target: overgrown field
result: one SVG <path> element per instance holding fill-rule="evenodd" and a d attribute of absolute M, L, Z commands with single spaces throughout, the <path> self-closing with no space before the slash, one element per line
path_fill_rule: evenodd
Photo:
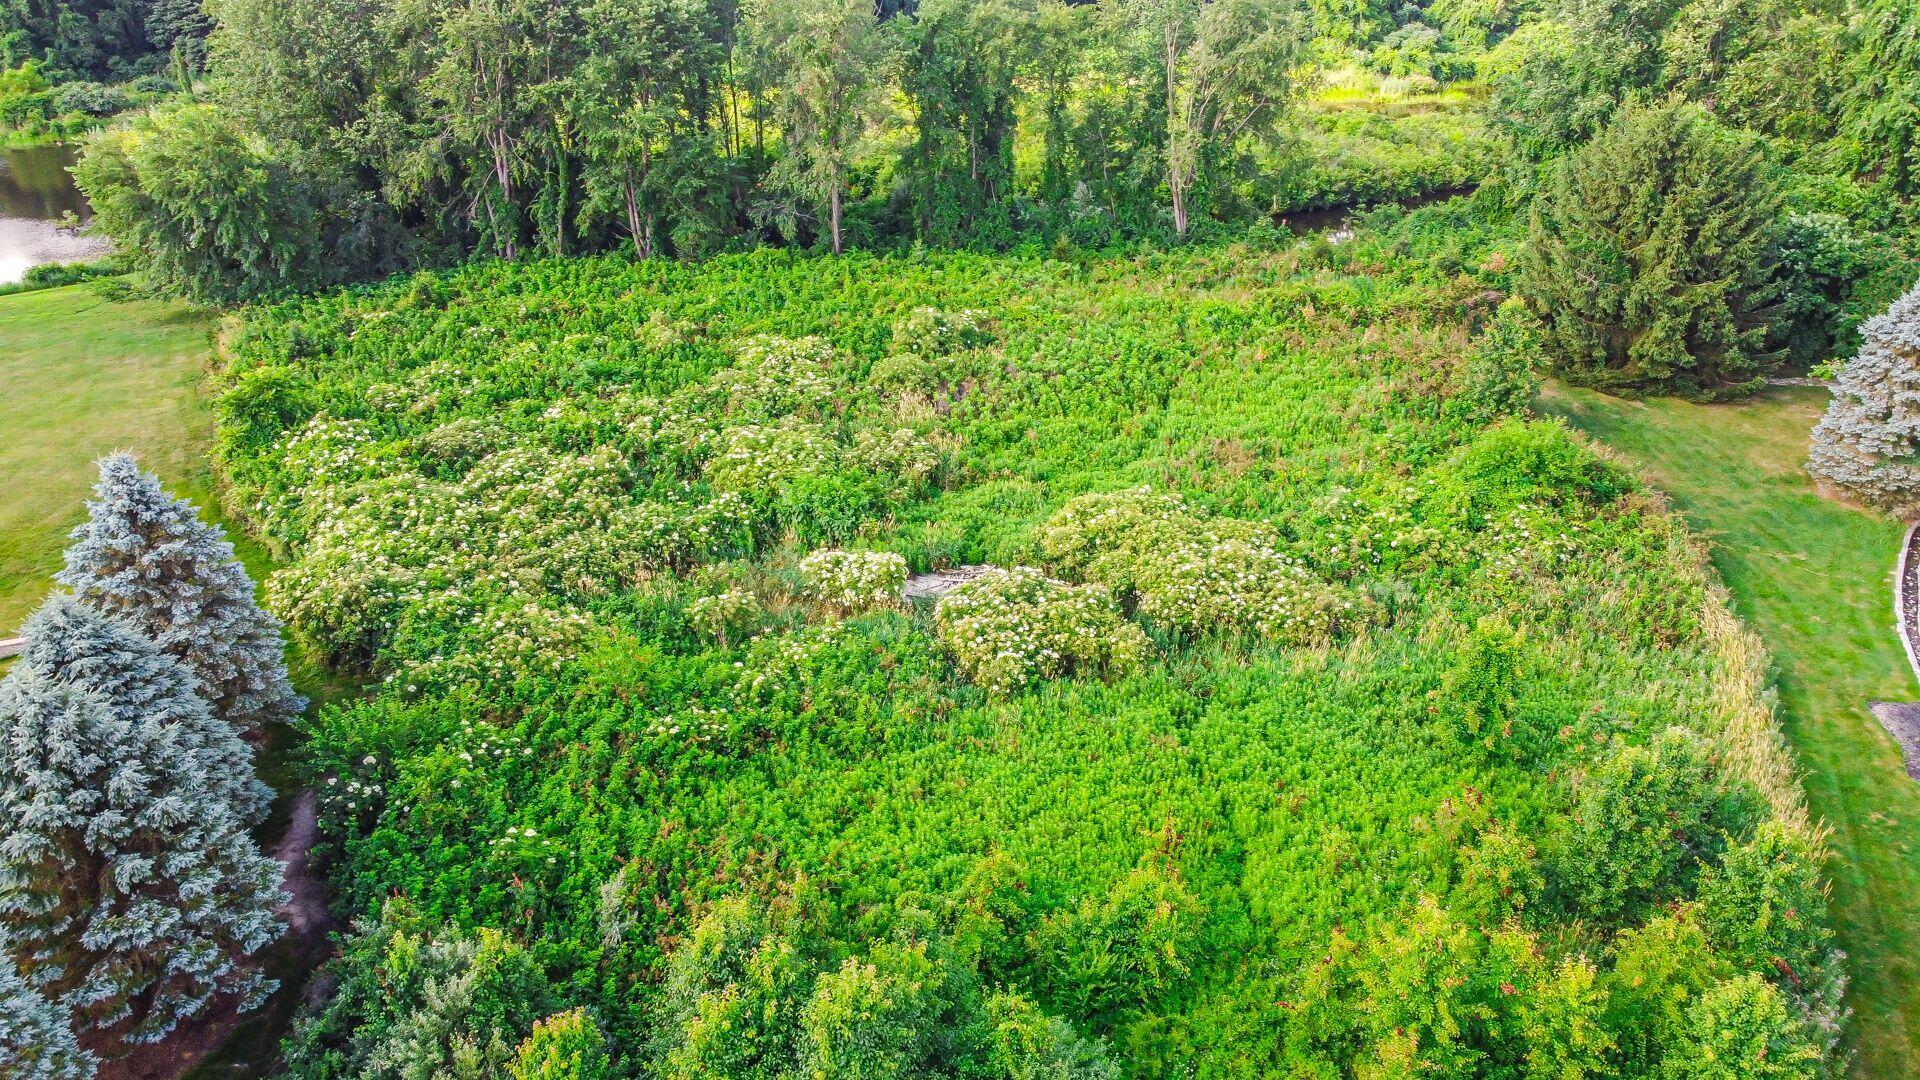
<path fill-rule="evenodd" d="M 1078 261 L 960 254 L 823 260 L 770 251 L 689 265 L 607 259 L 486 264 L 252 313 L 228 335 L 220 451 L 234 509 L 285 559 L 268 597 L 307 647 L 387 680 L 375 699 L 320 712 L 309 744 L 339 900 L 370 927 L 340 966 L 341 994 L 294 1039 L 296 1073 L 339 1076 L 388 1046 L 431 1054 L 434 1037 L 504 1060 L 540 1018 L 584 1006 L 625 1075 L 1161 1075 L 1726 1076 L 1734 1062 L 1812 1077 L 1837 1031 L 1841 965 L 1830 944 L 1815 838 L 1763 692 L 1764 656 L 1733 620 L 1678 519 L 1559 424 L 1510 416 L 1531 391 L 1498 308 L 1510 255 L 1474 246 L 1454 207 L 1376 220 L 1349 245 L 1240 246 Z M 893 600 L 905 571 L 977 563 L 1006 567 L 927 609 Z M 411 979 L 463 957 L 472 1000 L 441 1028 Z M 550 1042 L 585 1030 L 571 1013 L 540 1028 Z"/>

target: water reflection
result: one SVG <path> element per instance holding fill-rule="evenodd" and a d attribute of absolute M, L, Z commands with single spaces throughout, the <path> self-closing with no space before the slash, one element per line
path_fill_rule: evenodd
<path fill-rule="evenodd" d="M 75 157 L 71 148 L 62 144 L 0 151 L 0 285 L 19 281 L 28 269 L 39 264 L 92 259 L 104 254 L 109 246 L 104 239 L 81 234 L 59 224 L 66 214 L 83 223 L 90 216 L 86 201 L 74 184 L 68 169 Z"/>

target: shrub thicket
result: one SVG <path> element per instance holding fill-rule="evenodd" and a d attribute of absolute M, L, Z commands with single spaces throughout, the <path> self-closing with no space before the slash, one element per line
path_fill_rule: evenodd
<path fill-rule="evenodd" d="M 499 931 L 545 971 L 552 998 L 498 1037 L 510 1052 L 546 1014 L 587 1009 L 619 1066 L 658 1075 L 763 1075 L 808 1067 L 985 1076 L 1430 1071 L 1656 1076 L 1704 1031 L 1694 1017 L 1756 1016 L 1788 1058 L 1829 1038 L 1827 998 L 1780 976 L 1778 957 L 1810 987 L 1834 984 L 1809 889 L 1816 851 L 1762 699 L 1754 652 L 1735 642 L 1685 529 L 1562 425 L 1510 417 L 1525 381 L 1505 356 L 1469 378 L 1461 329 L 1505 278 L 1486 232 L 1444 207 L 1373 220 L 1338 247 L 1244 245 L 1092 262 L 956 253 L 804 259 L 766 252 L 685 264 L 598 259 L 486 264 L 251 312 L 233 338 L 220 410 L 231 500 L 288 560 L 268 589 L 296 632 L 339 643 L 383 688 L 312 718 L 307 748 L 339 904 L 365 918 L 398 892 L 447 935 Z M 798 567 L 819 549 L 867 553 L 877 569 L 1009 566 L 925 608 L 815 601 Z M 715 459 L 746 428 L 806 436 L 810 458 L 754 457 L 755 482 L 737 482 Z M 399 1010 L 361 996 L 326 1021 L 338 1041 L 393 1030 Z M 1676 942 L 1689 947 L 1684 995 L 1644 989 Z M 879 440 L 898 450 L 880 467 L 848 463 Z"/>

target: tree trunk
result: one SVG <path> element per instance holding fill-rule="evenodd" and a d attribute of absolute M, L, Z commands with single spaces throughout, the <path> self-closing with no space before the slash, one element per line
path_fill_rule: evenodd
<path fill-rule="evenodd" d="M 651 216 L 643 218 L 639 210 L 637 197 L 634 184 L 630 179 L 623 184 L 626 210 L 630 233 L 638 256 L 643 259 L 652 258 L 652 231 Z"/>
<path fill-rule="evenodd" d="M 1188 229 L 1188 217 L 1185 196 L 1185 187 L 1170 171 L 1169 182 L 1177 236 L 1185 237 Z"/>
<path fill-rule="evenodd" d="M 830 197 L 830 224 L 833 253 L 837 256 L 842 254 L 842 193 L 840 184 L 836 179 Z"/>

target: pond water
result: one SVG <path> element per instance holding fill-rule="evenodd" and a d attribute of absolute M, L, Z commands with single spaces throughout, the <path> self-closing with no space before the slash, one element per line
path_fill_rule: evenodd
<path fill-rule="evenodd" d="M 20 149 L 0 149 L 0 284 L 19 282 L 29 268 L 49 262 L 83 261 L 99 257 L 109 250 L 108 241 L 62 227 L 60 221 L 69 213 L 82 223 L 91 216 L 85 199 L 77 189 L 67 168 L 75 161 L 72 147 L 58 144 Z"/>

